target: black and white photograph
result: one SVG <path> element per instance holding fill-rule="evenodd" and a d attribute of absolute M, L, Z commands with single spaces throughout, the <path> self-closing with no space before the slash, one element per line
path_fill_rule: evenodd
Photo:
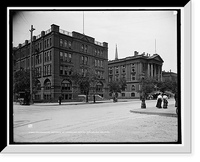
<path fill-rule="evenodd" d="M 10 69 L 10 90 L 9 127 L 9 140 L 11 145 L 74 145 L 95 145 L 108 144 L 113 146 L 118 145 L 162 145 L 179 146 L 183 144 L 183 128 L 184 118 L 182 112 L 182 78 L 181 60 L 183 59 L 181 51 L 181 9 L 161 9 L 138 9 L 93 7 L 93 8 L 82 7 L 74 8 L 23 7 L 9 9 Z"/>

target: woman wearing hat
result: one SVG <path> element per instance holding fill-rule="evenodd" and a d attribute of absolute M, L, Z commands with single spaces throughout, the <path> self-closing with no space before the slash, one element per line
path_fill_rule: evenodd
<path fill-rule="evenodd" d="M 162 106 L 162 96 L 160 92 L 157 98 L 157 102 L 156 107 L 158 108 L 162 108 L 161 104 Z"/>
<path fill-rule="evenodd" d="M 163 108 L 167 108 L 168 104 L 168 98 L 166 94 L 164 92 L 163 97 Z"/>

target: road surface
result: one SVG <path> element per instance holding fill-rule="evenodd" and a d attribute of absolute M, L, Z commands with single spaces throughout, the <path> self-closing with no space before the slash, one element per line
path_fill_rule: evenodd
<path fill-rule="evenodd" d="M 56 142 L 63 143 L 103 143 L 120 143 L 151 142 L 177 142 L 177 118 L 173 117 L 154 115 L 131 113 L 130 110 L 138 109 L 141 105 L 141 101 L 137 100 L 119 100 L 119 102 L 114 103 L 110 101 L 104 102 L 99 102 L 95 104 L 91 103 L 88 104 L 84 103 L 63 103 L 62 105 L 58 105 L 58 103 L 36 104 L 30 106 L 14 105 L 13 110 L 14 130 L 14 142 L 20 143 L 22 142 L 41 143 L 52 143 Z M 155 107 L 157 101 L 153 100 L 146 101 L 147 109 L 150 107 Z M 169 100 L 169 105 L 174 105 L 174 99 Z"/>

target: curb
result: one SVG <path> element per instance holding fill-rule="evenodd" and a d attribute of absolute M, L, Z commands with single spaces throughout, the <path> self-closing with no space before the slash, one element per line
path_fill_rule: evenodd
<path fill-rule="evenodd" d="M 141 114 L 154 115 L 166 116 L 173 117 L 177 117 L 176 110 L 174 107 L 174 105 L 169 105 L 167 109 L 159 109 L 155 107 L 147 108 L 148 109 L 143 109 L 139 108 L 141 109 L 130 110 L 131 113 L 137 113 Z"/>

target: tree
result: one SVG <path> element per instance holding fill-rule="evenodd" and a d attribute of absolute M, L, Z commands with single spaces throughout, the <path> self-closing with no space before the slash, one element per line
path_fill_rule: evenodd
<path fill-rule="evenodd" d="M 168 79 L 164 81 L 158 83 L 158 87 L 161 92 L 170 91 L 173 93 L 176 93 L 177 91 L 177 80 L 176 79 L 172 80 Z"/>
<path fill-rule="evenodd" d="M 152 93 L 155 89 L 155 87 L 158 83 L 156 80 L 150 77 L 141 77 L 139 81 L 139 83 L 141 86 L 140 85 L 140 90 L 137 92 L 141 93 L 142 96 L 146 99 L 149 94 Z"/>
<path fill-rule="evenodd" d="M 117 93 L 117 92 L 121 93 L 121 91 L 125 90 L 126 86 L 127 86 L 126 81 L 124 78 L 121 78 L 117 81 L 111 81 L 109 84 L 109 89 L 110 93 Z"/>
<path fill-rule="evenodd" d="M 81 93 L 84 93 L 82 94 L 86 95 L 86 102 L 88 102 L 88 96 L 91 90 L 93 92 L 93 96 L 95 96 L 96 88 L 96 84 L 99 82 L 99 78 L 94 69 L 95 68 L 86 68 L 84 69 L 83 70 L 83 71 L 78 70 L 74 69 L 72 69 L 72 73 L 71 77 L 75 85 L 77 85 L 77 88 L 79 88 Z M 95 101 L 95 97 L 94 98 L 94 103 Z"/>
<path fill-rule="evenodd" d="M 30 70 L 26 70 L 22 68 L 18 71 L 14 72 L 13 83 L 13 92 L 15 93 L 19 93 L 21 91 L 26 92 L 24 91 L 29 91 L 30 93 Z M 37 77 L 35 76 L 37 76 L 36 72 L 33 72 L 33 78 L 32 76 L 33 89 L 34 89 L 36 81 L 37 81 Z M 34 91 L 35 93 L 35 90 Z"/>

